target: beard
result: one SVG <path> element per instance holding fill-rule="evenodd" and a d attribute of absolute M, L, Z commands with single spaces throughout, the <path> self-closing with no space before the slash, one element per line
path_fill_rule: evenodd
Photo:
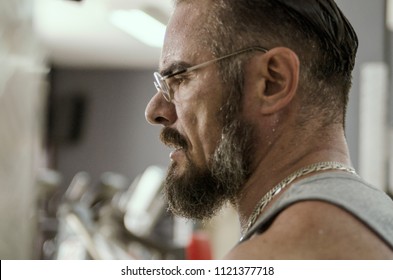
<path fill-rule="evenodd" d="M 169 210 L 175 214 L 186 218 L 200 220 L 206 220 L 212 218 L 228 202 L 236 204 L 241 193 L 241 187 L 248 178 L 251 172 L 251 158 L 254 151 L 254 145 L 253 126 L 239 118 L 232 121 L 222 129 L 222 137 L 210 159 L 209 165 L 204 167 L 198 167 L 191 159 L 187 157 L 187 165 L 181 175 L 176 173 L 177 163 L 173 162 L 169 169 L 164 185 L 165 196 L 168 202 Z M 184 137 L 180 133 L 173 129 L 169 128 L 164 128 L 161 134 L 161 140 L 168 145 L 184 149 L 184 151 L 187 155 L 187 143 Z"/>

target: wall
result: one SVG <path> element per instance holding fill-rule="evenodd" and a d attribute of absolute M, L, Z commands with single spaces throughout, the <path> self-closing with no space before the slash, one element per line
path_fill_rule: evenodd
<path fill-rule="evenodd" d="M 389 146 L 389 184 L 388 184 L 390 195 L 391 193 L 393 198 L 393 80 L 392 76 L 393 56 L 393 0 L 388 0 L 388 4 L 389 14 L 388 12 L 389 20 L 389 30 L 387 30 L 387 34 L 386 53 L 388 58 L 390 69 L 389 78 L 390 76 L 389 82 L 390 80 L 389 87 L 389 92 L 390 92 L 388 104 L 388 114 L 389 136 L 388 140 Z"/>
<path fill-rule="evenodd" d="M 158 140 L 160 128 L 151 126 L 146 122 L 144 113 L 147 102 L 155 92 L 153 82 L 152 70 L 138 71 L 83 70 L 59 69 L 54 73 L 54 86 L 52 90 L 56 96 L 72 96 L 77 93 L 85 96 L 87 101 L 86 114 L 83 120 L 85 129 L 76 143 L 65 143 L 61 146 L 57 155 L 57 167 L 63 174 L 66 185 L 78 171 L 87 171 L 96 182 L 103 172 L 110 171 L 120 173 L 126 176 L 131 180 L 146 169 L 151 164 L 167 166 L 169 159 L 169 150 L 162 146 Z"/>
<path fill-rule="evenodd" d="M 37 192 L 35 186 L 36 176 L 39 168 L 44 162 L 42 151 L 42 125 L 45 94 L 44 70 L 42 58 L 42 53 L 38 50 L 38 46 L 32 33 L 32 20 L 31 15 L 32 1 L 14 0 L 0 0 L 0 222 L 0 259 L 30 259 L 36 257 L 34 249 L 36 237 L 37 227 L 35 211 L 36 207 L 36 196 Z"/>
<path fill-rule="evenodd" d="M 353 84 L 350 96 L 350 100 L 347 117 L 347 125 L 346 132 L 352 159 L 357 170 L 359 166 L 359 117 L 361 113 L 359 110 L 359 100 L 361 80 L 360 77 L 362 68 L 365 64 L 375 62 L 383 62 L 386 60 L 385 55 L 385 0 L 370 1 L 366 0 L 336 0 L 337 3 L 354 27 L 359 39 L 359 46 L 355 68 L 353 75 Z"/>

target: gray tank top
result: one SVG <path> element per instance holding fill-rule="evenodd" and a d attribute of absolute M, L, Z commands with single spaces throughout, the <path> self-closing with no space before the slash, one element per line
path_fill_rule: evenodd
<path fill-rule="evenodd" d="M 393 201 L 388 195 L 363 181 L 363 180 L 355 175 L 350 174 L 330 172 L 312 176 L 293 184 L 274 204 L 262 214 L 255 224 L 243 238 L 242 241 L 249 239 L 252 235 L 263 233 L 270 225 L 277 215 L 291 205 L 298 202 L 304 201 L 317 200 L 327 202 L 335 205 L 347 211 L 360 220 L 372 230 L 393 249 Z"/>

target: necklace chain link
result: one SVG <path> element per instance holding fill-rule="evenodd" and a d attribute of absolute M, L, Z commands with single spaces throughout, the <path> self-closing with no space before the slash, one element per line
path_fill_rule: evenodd
<path fill-rule="evenodd" d="M 341 163 L 337 162 L 320 162 L 302 168 L 296 171 L 287 177 L 265 194 L 257 204 L 248 220 L 246 229 L 244 231 L 246 234 L 249 230 L 255 223 L 257 219 L 271 200 L 286 187 L 292 183 L 296 179 L 314 172 L 329 170 L 339 170 L 348 172 L 356 175 L 355 170 Z"/>

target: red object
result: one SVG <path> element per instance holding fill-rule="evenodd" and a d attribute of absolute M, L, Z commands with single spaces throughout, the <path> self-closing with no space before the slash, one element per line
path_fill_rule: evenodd
<path fill-rule="evenodd" d="M 212 253 L 211 246 L 209 238 L 207 234 L 203 232 L 194 232 L 188 245 L 186 249 L 186 259 L 189 260 L 211 260 L 212 258 Z"/>

